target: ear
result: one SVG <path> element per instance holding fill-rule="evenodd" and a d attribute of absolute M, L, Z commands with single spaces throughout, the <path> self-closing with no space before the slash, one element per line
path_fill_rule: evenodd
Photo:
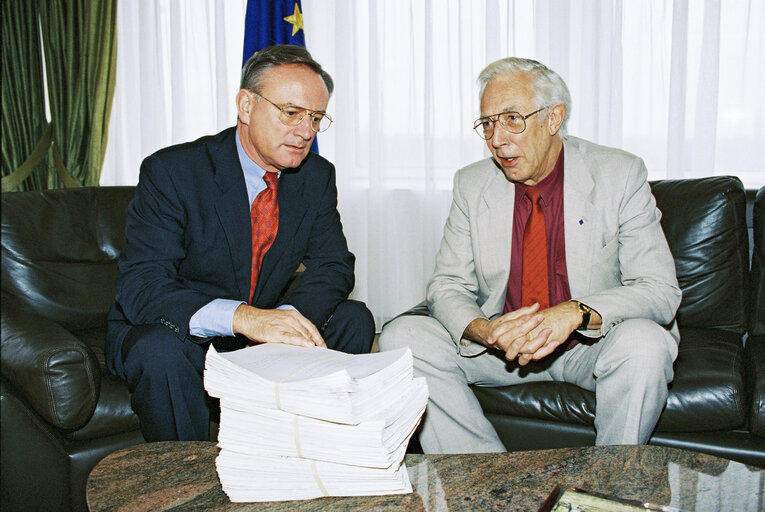
<path fill-rule="evenodd" d="M 239 120 L 244 124 L 250 124 L 250 114 L 255 102 L 254 93 L 246 89 L 240 89 L 235 98 Z"/>
<path fill-rule="evenodd" d="M 548 117 L 547 119 L 548 123 L 548 127 L 550 135 L 555 135 L 560 129 L 565 119 L 566 113 L 566 108 L 564 104 L 558 104 L 549 108 Z"/>

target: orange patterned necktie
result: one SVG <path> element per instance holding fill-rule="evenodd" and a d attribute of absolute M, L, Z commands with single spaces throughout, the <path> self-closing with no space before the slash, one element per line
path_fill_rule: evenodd
<path fill-rule="evenodd" d="M 265 172 L 264 179 L 267 187 L 259 193 L 253 201 L 251 209 L 252 244 L 252 258 L 251 281 L 249 300 L 251 304 L 254 295 L 263 259 L 276 237 L 278 229 L 279 208 L 277 199 L 278 175 L 274 172 Z"/>
<path fill-rule="evenodd" d="M 539 202 L 540 194 L 534 187 L 529 187 L 526 192 L 532 202 L 532 211 L 525 228 L 522 251 L 522 269 L 521 306 L 528 306 L 538 301 L 541 310 L 549 307 L 548 265 L 547 252 L 547 245 L 544 213 Z"/>

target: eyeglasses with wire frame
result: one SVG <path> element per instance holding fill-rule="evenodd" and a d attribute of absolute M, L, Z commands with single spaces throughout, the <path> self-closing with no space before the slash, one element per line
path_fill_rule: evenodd
<path fill-rule="evenodd" d="M 321 111 L 316 111 L 293 105 L 279 105 L 259 93 L 255 92 L 255 94 L 264 99 L 280 111 L 279 116 L 279 120 L 284 124 L 288 126 L 297 126 L 304 119 L 306 115 L 310 115 L 310 121 L 309 125 L 314 132 L 318 133 L 326 131 L 331 125 L 333 121 L 331 117 L 325 112 Z"/>
<path fill-rule="evenodd" d="M 545 106 L 525 116 L 515 111 L 501 113 L 479 118 L 474 123 L 473 130 L 483 139 L 487 140 L 491 139 L 494 133 L 497 121 L 505 128 L 512 133 L 519 134 L 525 131 L 526 127 L 526 119 L 549 107 Z"/>

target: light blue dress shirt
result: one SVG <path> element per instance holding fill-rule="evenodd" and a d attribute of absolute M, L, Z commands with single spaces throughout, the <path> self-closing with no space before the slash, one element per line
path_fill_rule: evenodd
<path fill-rule="evenodd" d="M 193 336 L 202 337 L 224 336 L 229 337 L 234 336 L 232 324 L 235 310 L 245 302 L 234 300 L 218 298 L 213 300 L 198 310 L 191 318 L 189 324 L 189 334 Z M 250 206 L 258 194 L 267 187 L 264 178 L 266 171 L 251 160 L 244 150 L 237 131 L 235 139 L 239 160 L 242 167 Z M 277 309 L 295 309 L 293 306 L 283 305 Z"/>

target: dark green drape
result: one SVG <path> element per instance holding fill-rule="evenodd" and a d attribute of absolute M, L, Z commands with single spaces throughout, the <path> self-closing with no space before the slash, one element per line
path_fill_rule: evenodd
<path fill-rule="evenodd" d="M 3 0 L 2 5 L 2 27 L 0 61 L 2 68 L 2 90 L 0 104 L 2 109 L 1 160 L 2 177 L 6 177 L 22 165 L 31 154 L 45 133 L 48 124 L 45 113 L 42 59 L 38 18 L 38 0 Z M 44 159 L 35 165 L 31 165 L 32 173 L 15 188 L 16 190 L 46 189 L 48 162 Z"/>
<path fill-rule="evenodd" d="M 29 73 L 20 69 L 40 58 L 40 34 L 44 54 L 51 120 L 49 127 L 45 123 L 30 148 L 24 147 L 22 152 L 17 129 L 5 133 L 5 120 L 3 127 L 3 191 L 8 189 L 6 176 L 19 167 L 18 159 L 24 160 L 39 141 L 40 150 L 45 150 L 45 127 L 51 142 L 47 155 L 47 175 L 34 184 L 32 176 L 15 190 L 27 188 L 51 188 L 98 185 L 108 137 L 108 125 L 115 84 L 116 60 L 116 0 L 5 0 L 3 11 L 3 75 Z M 36 102 L 43 98 L 42 81 L 24 83 L 17 77 L 20 87 L 28 87 L 30 96 L 35 96 L 28 103 Z M 15 60 L 13 55 L 6 56 L 6 39 L 16 38 L 22 60 Z M 6 167 L 5 152 L 6 138 L 10 147 L 18 147 L 19 156 Z M 6 38 L 6 26 L 22 26 L 29 35 L 24 39 L 10 33 Z M 26 107 L 20 107 L 19 124 L 26 124 L 30 122 Z M 4 112 L 7 94 L 9 103 L 14 101 L 7 87 L 2 88 Z M 44 110 L 44 104 L 40 100 L 39 107 Z M 36 42 L 36 47 L 30 43 L 33 38 Z M 25 8 L 30 4 L 34 4 L 34 8 Z"/>

